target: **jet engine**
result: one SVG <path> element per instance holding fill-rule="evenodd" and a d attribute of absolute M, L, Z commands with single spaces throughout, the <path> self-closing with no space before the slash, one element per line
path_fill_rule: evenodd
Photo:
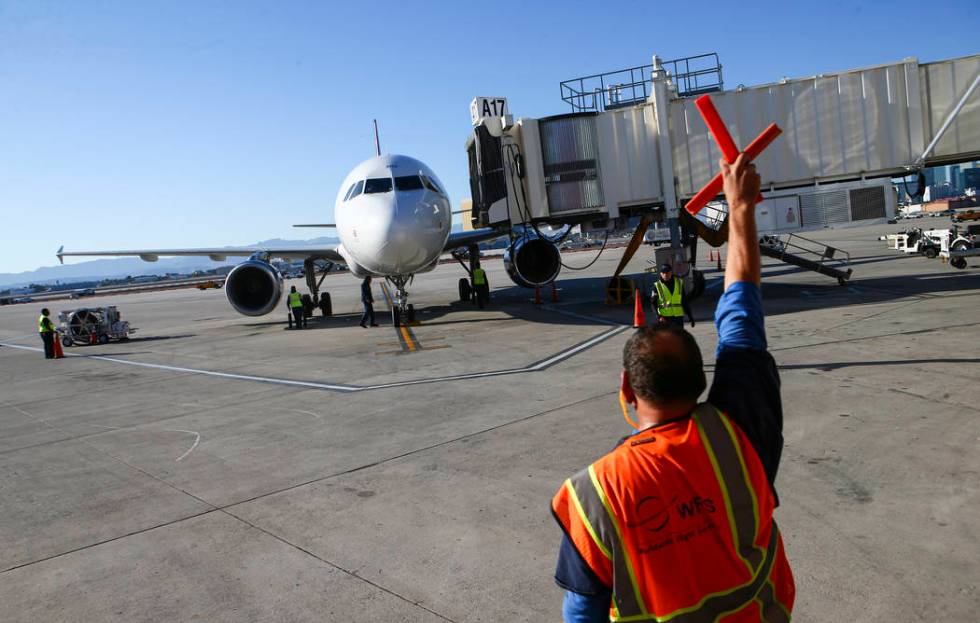
<path fill-rule="evenodd" d="M 238 265 L 227 275 L 224 286 L 227 298 L 232 307 L 239 313 L 249 316 L 259 316 L 267 314 L 273 310 L 281 298 L 283 289 L 283 280 L 277 269 L 267 262 L 255 259 L 250 259 Z"/>
<path fill-rule="evenodd" d="M 547 284 L 557 278 L 561 268 L 561 256 L 557 245 L 543 238 L 533 234 L 525 234 L 513 242 L 503 256 L 504 267 L 514 283 L 520 286 L 531 288 Z"/>

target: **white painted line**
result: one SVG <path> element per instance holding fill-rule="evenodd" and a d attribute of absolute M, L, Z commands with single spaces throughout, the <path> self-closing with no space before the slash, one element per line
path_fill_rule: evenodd
<path fill-rule="evenodd" d="M 567 316 L 607 325 L 620 326 L 626 326 L 612 320 L 596 316 L 582 314 L 562 309 L 552 305 L 545 304 L 541 306 L 543 309 Z"/>
<path fill-rule="evenodd" d="M 326 389 L 335 391 L 350 392 L 361 391 L 366 388 L 341 385 L 264 377 L 252 375 L 244 375 L 225 372 L 188 368 L 120 359 L 101 355 L 83 355 L 66 353 L 66 357 L 77 357 L 140 367 L 224 378 L 264 382 L 317 389 Z M 0 346 L 8 346 L 12 348 L 37 352 L 43 352 L 41 348 L 23 346 L 3 343 Z"/>
<path fill-rule="evenodd" d="M 321 416 L 319 414 L 309 411 L 297 409 L 289 409 L 292 411 L 302 414 L 311 416 L 317 419 L 321 419 Z"/>
<path fill-rule="evenodd" d="M 465 380 L 540 371 L 567 359 L 630 328 L 629 324 L 616 326 L 582 343 L 560 352 L 544 360 L 525 367 L 412 380 L 363 386 L 354 386 L 276 378 L 173 366 L 128 360 L 98 355 L 82 355 L 72 354 L 68 356 L 97 360 L 125 365 L 222 378 L 270 383 L 312 389 L 321 389 L 349 393 L 433 383 Z M 28 351 L 43 352 L 41 348 L 23 346 L 0 343 L 0 346 L 7 346 Z"/>
<path fill-rule="evenodd" d="M 195 440 L 192 446 L 185 452 L 177 458 L 176 457 L 175 462 L 179 462 L 191 453 L 198 445 L 201 437 L 199 433 L 195 431 L 184 430 L 178 429 L 168 429 L 168 432 L 178 432 L 191 434 L 195 435 Z"/>

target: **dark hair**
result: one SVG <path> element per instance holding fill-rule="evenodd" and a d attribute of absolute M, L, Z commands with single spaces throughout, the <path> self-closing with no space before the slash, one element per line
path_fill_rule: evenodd
<path fill-rule="evenodd" d="M 707 386 L 701 353 L 696 341 L 692 335 L 682 328 L 666 324 L 659 324 L 638 329 L 625 345 L 623 353 L 623 366 L 629 377 L 629 382 L 637 396 L 653 403 L 668 403 L 678 400 L 696 400 Z"/>
<path fill-rule="evenodd" d="M 49 309 L 47 308 L 42 308 L 41 313 L 43 315 L 49 315 L 50 313 Z"/>

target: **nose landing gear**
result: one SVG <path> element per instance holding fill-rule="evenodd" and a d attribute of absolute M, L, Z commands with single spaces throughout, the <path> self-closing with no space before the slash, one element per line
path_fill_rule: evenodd
<path fill-rule="evenodd" d="M 408 293 L 406 287 L 411 280 L 411 276 L 400 276 L 390 276 L 386 278 L 395 288 L 394 297 L 391 305 L 392 325 L 397 327 L 407 324 L 415 323 L 416 318 L 415 309 L 413 305 L 408 303 Z"/>

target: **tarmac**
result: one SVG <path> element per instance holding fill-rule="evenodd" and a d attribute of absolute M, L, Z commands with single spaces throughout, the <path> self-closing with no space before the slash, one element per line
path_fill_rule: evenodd
<path fill-rule="evenodd" d="M 138 331 L 129 342 L 67 349 L 66 360 L 44 361 L 35 329 L 40 304 L 0 307 L 0 600 L 4 621 L 559 621 L 562 592 L 552 580 L 560 531 L 550 514 L 549 500 L 565 478 L 604 453 L 629 432 L 616 402 L 622 347 L 631 331 L 632 307 L 605 306 L 603 288 L 623 250 L 610 249 L 588 270 L 562 272 L 557 301 L 534 305 L 531 292 L 511 285 L 498 259 L 485 261 L 494 297 L 485 311 L 455 300 L 461 267 L 446 264 L 416 278 L 410 289 L 422 324 L 401 331 L 391 327 L 383 292 L 375 281 L 379 328 L 359 328 L 359 282 L 343 272 L 325 278 L 336 314 L 299 331 L 285 329 L 286 308 L 260 319 L 235 315 L 221 290 L 183 290 L 104 296 L 78 303 L 87 306 L 115 304 Z M 850 252 L 854 277 L 848 285 L 766 259 L 763 277 L 769 346 L 781 369 L 786 444 L 776 485 L 782 505 L 775 511 L 797 582 L 796 621 L 975 621 L 980 607 L 980 355 L 980 269 L 975 259 L 966 270 L 889 250 L 876 238 L 900 225 L 823 231 L 809 236 Z M 701 259 L 709 285 L 693 306 L 710 382 L 716 340 L 711 316 L 721 289 L 721 272 Z M 635 277 L 645 268 L 652 248 L 644 246 L 626 270 Z M 581 267 L 595 256 L 595 250 L 563 255 L 566 264 Z"/>

